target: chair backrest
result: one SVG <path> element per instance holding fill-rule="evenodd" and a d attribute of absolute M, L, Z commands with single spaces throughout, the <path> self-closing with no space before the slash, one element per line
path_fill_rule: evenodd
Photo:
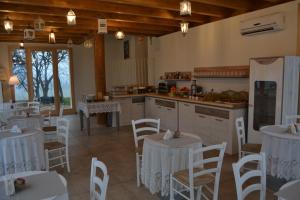
<path fill-rule="evenodd" d="M 132 125 L 134 136 L 135 145 L 136 149 L 138 146 L 138 142 L 139 140 L 143 140 L 145 137 L 145 135 L 138 135 L 141 133 L 145 131 L 149 131 L 157 133 L 159 133 L 160 127 L 160 119 L 141 119 L 137 120 L 132 120 Z M 144 124 L 147 126 L 140 127 L 142 128 L 137 128 L 138 125 L 142 125 L 140 124 Z M 147 125 L 149 124 L 151 124 L 151 125 Z M 154 126 L 151 126 L 152 124 Z"/>
<path fill-rule="evenodd" d="M 57 132 L 58 140 L 63 143 L 67 146 L 68 146 L 69 129 L 70 123 L 69 125 L 69 120 L 62 118 L 58 118 L 57 121 Z"/>
<path fill-rule="evenodd" d="M 222 144 L 213 145 L 199 148 L 195 149 L 189 149 L 189 181 L 191 188 L 194 188 L 194 178 L 205 175 L 210 174 L 214 174 L 215 180 L 214 184 L 213 199 L 217 199 L 218 195 L 219 188 L 219 184 L 221 171 L 224 155 L 227 143 L 223 142 Z M 212 157 L 200 159 L 194 159 L 198 156 L 202 157 L 204 152 L 209 152 L 212 151 L 217 151 L 219 155 Z M 198 167 L 202 168 L 204 164 L 205 165 L 209 165 L 210 164 L 214 164 L 210 167 L 206 167 L 199 171 L 200 172 L 193 170 Z"/>
<path fill-rule="evenodd" d="M 96 159 L 98 158 L 93 157 L 92 160 L 91 166 L 90 185 L 90 199 L 93 200 L 105 200 L 106 194 L 109 178 L 106 165 L 102 162 L 98 160 Z M 96 172 L 98 168 L 101 171 L 103 175 L 103 177 L 102 178 L 98 177 Z M 97 188 L 98 186 L 98 190 Z"/>
<path fill-rule="evenodd" d="M 265 156 L 264 152 L 259 154 L 253 154 L 245 156 L 242 158 L 236 163 L 232 163 L 235 180 L 237 195 L 237 200 L 244 200 L 248 194 L 249 194 L 254 191 L 260 191 L 260 200 L 265 200 L 266 194 L 266 163 Z M 258 168 L 253 170 L 253 169 L 248 171 L 243 174 L 241 174 L 241 168 L 242 168 L 248 163 L 254 163 L 252 162 L 257 162 L 258 164 Z M 243 187 L 243 184 L 249 180 L 249 179 L 253 179 L 254 177 L 258 177 L 260 178 L 260 182 L 249 185 L 246 186 L 248 187 Z"/>
<path fill-rule="evenodd" d="M 32 101 L 34 102 L 28 102 L 28 108 L 32 109 L 32 112 L 35 113 L 40 113 L 40 103 L 38 102 Z"/>
<path fill-rule="evenodd" d="M 286 118 L 286 124 L 288 125 L 294 123 L 298 124 L 296 123 L 300 124 L 299 123 L 298 121 L 300 120 L 300 115 L 287 115 Z"/>
<path fill-rule="evenodd" d="M 62 118 L 63 117 L 64 105 L 62 104 L 60 104 L 59 117 Z"/>
<path fill-rule="evenodd" d="M 243 117 L 238 117 L 240 118 L 236 118 L 235 122 L 237 138 L 238 139 L 238 143 L 239 159 L 242 157 L 241 149 L 243 144 L 244 146 L 245 142 L 245 130 L 244 121 Z"/>

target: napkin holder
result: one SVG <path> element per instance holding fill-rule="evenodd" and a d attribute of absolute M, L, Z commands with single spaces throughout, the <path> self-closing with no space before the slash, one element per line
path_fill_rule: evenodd
<path fill-rule="evenodd" d="M 173 138 L 174 133 L 173 133 L 168 129 L 164 135 L 163 138 L 163 140 L 171 140 L 169 139 Z"/>

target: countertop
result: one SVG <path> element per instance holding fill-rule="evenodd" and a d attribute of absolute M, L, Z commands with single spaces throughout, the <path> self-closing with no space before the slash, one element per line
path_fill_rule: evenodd
<path fill-rule="evenodd" d="M 112 98 L 125 98 L 134 97 L 145 96 L 157 98 L 161 98 L 163 99 L 179 101 L 189 103 L 193 103 L 203 105 L 212 106 L 222 108 L 231 109 L 235 109 L 246 108 L 248 104 L 244 103 L 240 103 L 222 102 L 214 102 L 199 100 L 193 100 L 188 98 L 176 97 L 171 97 L 167 95 L 158 94 L 154 93 L 147 93 L 145 94 L 136 94 L 118 95 L 112 96 Z"/>

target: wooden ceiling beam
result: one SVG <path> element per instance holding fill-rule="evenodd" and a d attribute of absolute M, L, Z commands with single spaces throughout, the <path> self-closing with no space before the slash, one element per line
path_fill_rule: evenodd
<path fill-rule="evenodd" d="M 187 20 L 193 22 L 197 22 L 201 23 L 202 22 L 211 19 L 207 16 L 197 14 L 187 17 L 182 17 L 179 15 L 179 11 L 172 11 L 161 9 L 155 9 L 147 7 L 138 6 L 120 5 L 106 2 L 102 2 L 93 0 L 84 0 L 86 1 L 78 0 L 51 0 L 53 1 L 45 0 L 0 0 L 0 2 L 6 3 L 10 3 L 13 7 L 20 6 L 23 8 L 27 6 L 27 10 L 34 6 L 46 7 L 46 13 L 57 13 L 52 11 L 55 8 L 61 8 L 65 10 L 64 16 L 66 15 L 69 9 L 73 9 L 76 15 L 82 10 L 91 11 L 96 11 L 102 13 L 115 13 L 131 15 L 138 16 L 143 16 L 157 18 L 166 19 Z M 212 15 L 212 17 L 216 17 L 220 18 L 224 15 L 217 15 L 219 16 Z M 4 8 L 0 10 L 5 10 Z"/>
<path fill-rule="evenodd" d="M 252 7 L 251 2 L 253 0 L 191 0 L 193 6 L 193 3 L 202 3 L 210 5 L 219 6 L 227 8 L 231 8 L 231 9 L 247 11 L 248 10 Z"/>

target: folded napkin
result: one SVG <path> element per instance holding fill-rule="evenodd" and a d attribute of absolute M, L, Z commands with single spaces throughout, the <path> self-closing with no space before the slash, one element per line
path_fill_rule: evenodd
<path fill-rule="evenodd" d="M 169 139 L 173 138 L 174 133 L 173 133 L 168 129 L 164 135 L 163 139 L 165 140 L 169 140 Z"/>
<path fill-rule="evenodd" d="M 16 125 L 15 125 L 11 128 L 10 132 L 15 133 L 22 133 L 22 130 Z"/>

